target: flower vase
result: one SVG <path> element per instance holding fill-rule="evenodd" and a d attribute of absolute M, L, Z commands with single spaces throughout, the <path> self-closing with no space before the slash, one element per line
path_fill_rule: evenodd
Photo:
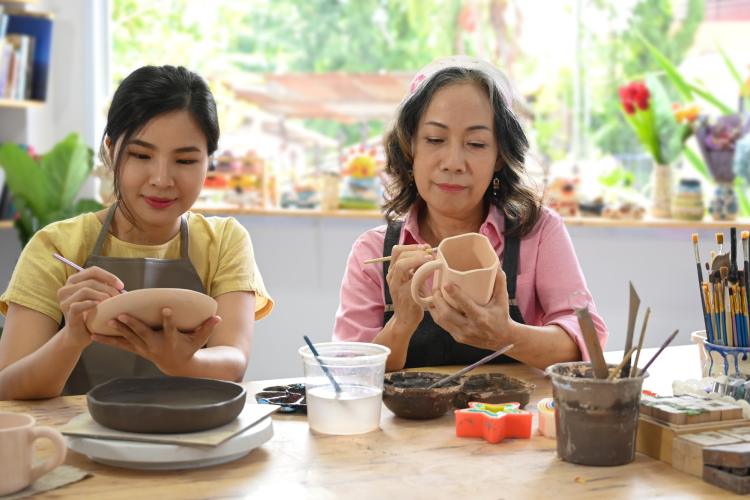
<path fill-rule="evenodd" d="M 709 205 L 709 211 L 714 220 L 723 220 L 730 221 L 738 219 L 739 205 L 737 194 L 735 190 L 733 182 L 718 181 L 712 198 Z"/>
<path fill-rule="evenodd" d="M 677 191 L 672 199 L 671 212 L 674 219 L 697 221 L 703 220 L 705 211 L 700 181 L 693 179 L 682 179 L 677 187 Z"/>
<path fill-rule="evenodd" d="M 651 213 L 652 217 L 657 218 L 671 218 L 672 182 L 671 165 L 655 165 L 653 175 L 653 187 Z"/>

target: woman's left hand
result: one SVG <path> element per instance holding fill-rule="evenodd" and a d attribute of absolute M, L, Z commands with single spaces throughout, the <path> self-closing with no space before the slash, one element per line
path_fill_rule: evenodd
<path fill-rule="evenodd" d="M 515 342 L 515 330 L 518 325 L 510 318 L 506 276 L 502 269 L 498 269 L 493 295 L 488 303 L 484 306 L 479 306 L 454 284 L 445 285 L 445 291 L 456 304 L 458 309 L 453 308 L 445 299 L 441 290 L 433 291 L 430 312 L 435 323 L 447 330 L 457 342 L 484 349 L 495 351 Z"/>
<path fill-rule="evenodd" d="M 163 330 L 155 331 L 145 324 L 129 315 L 122 314 L 115 320 L 110 320 L 109 325 L 119 332 L 123 337 L 114 337 L 99 335 L 92 335 L 93 340 L 109 345 L 133 352 L 155 363 L 160 370 L 169 375 L 177 375 L 185 370 L 186 366 L 201 347 L 206 344 L 214 329 L 221 321 L 221 317 L 215 316 L 209 319 L 196 331 L 189 333 L 183 333 L 177 330 L 173 312 L 170 308 L 164 308 L 162 312 L 163 320 Z"/>

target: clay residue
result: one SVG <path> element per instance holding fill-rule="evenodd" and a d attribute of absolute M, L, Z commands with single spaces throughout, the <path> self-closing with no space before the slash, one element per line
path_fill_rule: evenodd
<path fill-rule="evenodd" d="M 486 392 L 490 391 L 494 392 L 499 391 L 522 390 L 529 389 L 518 380 L 497 374 L 499 375 L 489 377 L 485 375 L 481 375 L 469 377 L 464 386 L 463 392 Z"/>
<path fill-rule="evenodd" d="M 440 380 L 449 376 L 447 374 L 440 377 L 426 377 L 422 376 L 406 377 L 401 373 L 395 373 L 384 380 L 384 385 L 389 387 L 405 389 L 426 389 L 430 387 Z M 444 388 L 453 387 L 460 385 L 460 381 L 455 379 L 441 387 Z"/>

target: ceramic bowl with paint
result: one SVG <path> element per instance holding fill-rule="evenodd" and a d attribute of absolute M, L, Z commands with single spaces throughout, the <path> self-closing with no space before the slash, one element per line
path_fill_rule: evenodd
<path fill-rule="evenodd" d="M 385 375 L 383 401 L 387 408 L 399 417 L 413 419 L 427 419 L 440 417 L 454 407 L 454 400 L 464 386 L 465 379 L 460 377 L 443 387 L 431 389 L 429 387 L 450 375 L 431 372 L 396 372 Z"/>
<path fill-rule="evenodd" d="M 454 403 L 457 408 L 462 409 L 469 408 L 469 402 L 489 404 L 499 404 L 516 402 L 520 404 L 520 408 L 524 408 L 528 403 L 531 395 L 535 390 L 536 385 L 501 373 L 487 373 L 469 376 L 463 388 L 456 397 Z"/>
<path fill-rule="evenodd" d="M 618 378 L 614 380 L 595 379 L 590 362 L 557 363 L 546 369 L 546 374 L 552 379 L 557 435 L 557 452 L 562 459 L 572 463 L 596 466 L 611 466 L 622 465 L 632 462 L 635 456 L 636 435 L 643 379 L 649 376 L 647 372 L 631 378 Z M 610 369 L 617 367 L 611 363 Z"/>
<path fill-rule="evenodd" d="M 324 434 L 347 435 L 367 433 L 379 429 L 386 359 L 391 351 L 385 346 L 374 344 L 354 342 L 332 342 L 315 344 L 319 357 L 314 357 L 308 345 L 299 349 L 304 366 L 308 422 L 311 429 Z M 343 391 L 338 394 L 322 366 L 324 366 Z"/>

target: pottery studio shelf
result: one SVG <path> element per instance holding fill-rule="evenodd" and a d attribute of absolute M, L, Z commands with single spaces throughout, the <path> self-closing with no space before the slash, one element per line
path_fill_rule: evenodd
<path fill-rule="evenodd" d="M 701 221 L 687 221 L 672 219 L 656 219 L 648 218 L 641 220 L 618 220 L 590 217 L 573 217 L 563 219 L 567 226 L 601 227 L 614 228 L 653 228 L 676 229 L 728 229 L 732 227 L 745 228 L 750 228 L 750 219 L 741 219 L 734 221 L 716 221 L 708 219 Z M 325 211 L 310 209 L 278 209 L 243 208 L 223 205 L 218 207 L 208 206 L 194 206 L 191 210 L 197 213 L 216 215 L 242 215 L 265 216 L 308 217 L 333 218 L 353 218 L 382 220 L 383 216 L 379 211 L 371 210 L 347 210 Z"/>
<path fill-rule="evenodd" d="M 44 102 L 40 101 L 30 100 L 22 100 L 4 99 L 0 99 L 0 107 L 19 108 L 39 108 L 43 106 Z"/>

